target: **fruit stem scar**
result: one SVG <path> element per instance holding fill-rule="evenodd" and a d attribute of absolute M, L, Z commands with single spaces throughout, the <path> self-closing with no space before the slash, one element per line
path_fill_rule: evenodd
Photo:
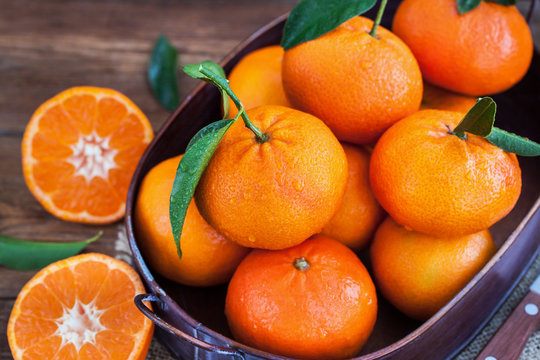
<path fill-rule="evenodd" d="M 221 90 L 226 92 L 235 104 L 239 112 L 243 119 L 245 126 L 255 134 L 257 143 L 263 143 L 269 140 L 269 136 L 264 133 L 251 122 L 246 113 L 243 105 L 238 98 L 234 93 L 228 84 L 228 80 L 225 79 L 217 75 L 213 72 L 203 65 L 200 65 L 199 72 L 211 79 L 213 84 L 215 85 Z M 235 119 L 239 118 L 237 116 Z"/>
<path fill-rule="evenodd" d="M 303 257 L 299 258 L 296 258 L 294 261 L 294 267 L 298 270 L 303 271 L 307 270 L 310 266 L 309 262 Z"/>
<path fill-rule="evenodd" d="M 377 14 L 375 19 L 371 30 L 369 33 L 373 38 L 378 39 L 377 35 L 376 34 L 377 28 L 379 25 L 381 21 L 387 2 L 387 0 L 382 0 Z"/>

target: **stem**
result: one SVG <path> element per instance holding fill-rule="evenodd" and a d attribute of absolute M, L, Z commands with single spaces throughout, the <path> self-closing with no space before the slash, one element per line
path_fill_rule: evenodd
<path fill-rule="evenodd" d="M 309 262 L 303 257 L 299 258 L 296 258 L 294 262 L 294 266 L 297 270 L 302 271 L 303 271 L 307 270 L 310 266 Z"/>
<path fill-rule="evenodd" d="M 465 132 L 458 132 L 452 131 L 449 125 L 446 125 L 447 131 L 448 129 L 447 133 L 450 135 L 452 135 L 456 136 L 462 140 L 467 140 L 467 136 L 466 136 Z"/>
<path fill-rule="evenodd" d="M 263 143 L 269 140 L 269 136 L 256 127 L 250 120 L 247 115 L 244 109 L 243 105 L 234 93 L 230 88 L 227 80 L 222 78 L 211 71 L 204 66 L 202 64 L 199 68 L 199 72 L 208 77 L 214 84 L 224 91 L 229 95 L 236 106 L 243 119 L 245 126 L 255 134 L 257 143 Z"/>
<path fill-rule="evenodd" d="M 379 25 L 381 21 L 387 2 L 387 0 L 382 0 L 376 17 L 371 30 L 369 34 L 372 36 L 372 37 L 377 39 L 376 32 Z"/>

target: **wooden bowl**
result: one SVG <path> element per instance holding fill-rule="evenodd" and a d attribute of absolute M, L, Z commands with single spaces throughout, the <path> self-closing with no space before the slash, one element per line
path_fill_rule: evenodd
<path fill-rule="evenodd" d="M 499 250 L 484 268 L 445 306 L 428 320 L 422 323 L 405 317 L 379 295 L 379 313 L 374 332 L 356 359 L 445 359 L 459 352 L 491 317 L 512 290 L 537 254 L 540 242 L 540 158 L 521 158 L 520 162 L 523 180 L 522 194 L 514 210 L 490 229 Z M 151 168 L 163 160 L 182 153 L 192 136 L 206 124 L 221 119 L 219 93 L 213 86 L 201 84 L 168 119 L 144 154 L 136 170 L 128 193 L 125 223 L 135 264 L 150 293 L 137 296 L 135 301 L 140 310 L 157 324 L 157 337 L 180 359 L 285 359 L 283 357 L 267 353 L 244 345 L 233 340 L 223 313 L 226 285 L 208 288 L 198 288 L 179 285 L 155 274 L 145 263 L 145 256 L 140 252 L 134 227 L 134 206 L 142 179 Z M 540 60 L 537 52 L 527 76 L 514 88 L 494 97 L 498 105 L 497 126 L 523 135 L 539 141 L 538 103 L 540 99 Z M 262 28 L 237 47 L 221 64 L 227 72 L 246 54 L 260 47 L 279 43 L 286 14 Z M 396 1 L 390 3 L 388 11 L 392 12 L 396 8 Z M 144 305 L 144 301 L 153 302 L 153 311 Z M 366 264 L 370 265 L 365 254 L 359 254 Z"/>

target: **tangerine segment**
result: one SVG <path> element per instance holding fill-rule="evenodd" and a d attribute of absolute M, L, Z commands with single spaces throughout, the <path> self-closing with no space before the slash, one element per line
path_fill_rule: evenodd
<path fill-rule="evenodd" d="M 142 283 L 135 270 L 125 263 L 102 254 L 91 253 L 76 256 L 54 263 L 41 270 L 23 287 L 16 300 L 9 319 L 7 332 L 9 344 L 14 359 L 36 360 L 53 359 L 145 359 L 153 331 L 153 323 L 138 311 L 133 302 L 134 296 L 145 291 Z"/>
<path fill-rule="evenodd" d="M 344 194 L 347 178 L 347 160 L 341 145 L 326 125 L 316 117 L 287 107 L 269 105 L 247 110 L 248 117 L 258 128 L 269 136 L 269 140 L 260 144 L 252 132 L 239 121 L 232 126 L 223 138 L 202 177 L 195 194 L 195 199 L 201 215 L 220 233 L 243 246 L 270 249 L 281 249 L 296 245 L 321 230 L 337 210 Z"/>
<path fill-rule="evenodd" d="M 400 224 L 408 228 L 438 237 L 446 237 L 470 234 L 487 228 L 508 214 L 517 202 L 521 189 L 521 172 L 516 155 L 508 153 L 490 143 L 486 139 L 467 133 L 464 141 L 451 133 L 463 117 L 464 113 L 434 110 L 422 110 L 398 122 L 385 132 L 373 150 L 370 166 L 370 182 L 376 198 L 386 211 Z"/>
<path fill-rule="evenodd" d="M 23 136 L 22 150 L 23 170 L 28 187 L 37 200 L 52 214 L 64 220 L 88 223 L 109 223 L 117 220 L 123 216 L 129 180 L 144 149 L 153 137 L 153 131 L 146 117 L 131 100 L 115 90 L 93 87 L 76 87 L 64 91 L 41 105 L 32 116 Z M 117 175 L 111 180 L 111 172 L 122 173 L 122 181 Z"/>

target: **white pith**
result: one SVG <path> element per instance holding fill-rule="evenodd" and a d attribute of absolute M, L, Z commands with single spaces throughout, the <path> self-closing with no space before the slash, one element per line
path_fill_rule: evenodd
<path fill-rule="evenodd" d="M 75 175 L 83 175 L 88 182 L 94 177 L 100 177 L 104 179 L 108 179 L 108 171 L 113 168 L 117 167 L 114 158 L 118 151 L 109 147 L 110 137 L 101 138 L 94 132 L 86 136 L 80 136 L 78 142 L 70 146 L 73 152 L 73 154 L 66 160 L 75 166 Z"/>
<path fill-rule="evenodd" d="M 95 337 L 97 333 L 106 329 L 100 322 L 100 318 L 104 311 L 97 308 L 94 303 L 84 304 L 77 300 L 72 308 L 64 307 L 62 316 L 55 321 L 58 327 L 54 334 L 62 338 L 61 348 L 69 343 L 73 344 L 78 352 L 85 343 L 96 344 Z"/>

